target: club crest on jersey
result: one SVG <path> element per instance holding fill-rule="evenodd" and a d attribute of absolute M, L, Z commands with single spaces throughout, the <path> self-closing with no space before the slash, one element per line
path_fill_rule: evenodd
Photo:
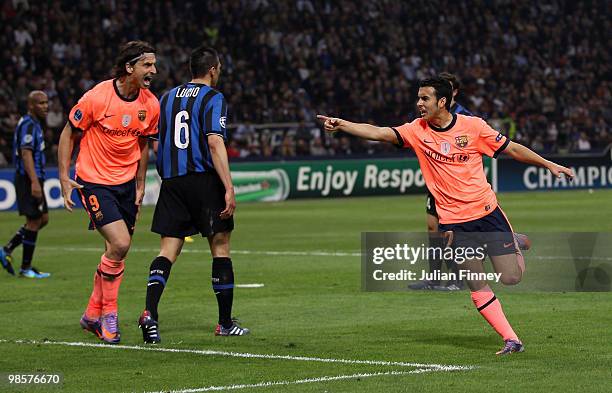
<path fill-rule="evenodd" d="M 456 145 L 460 148 L 464 148 L 468 143 L 468 138 L 466 135 L 462 135 L 455 138 L 456 142 Z"/>
<path fill-rule="evenodd" d="M 138 118 L 140 121 L 144 121 L 146 118 L 146 110 L 139 110 L 138 113 Z"/>
<path fill-rule="evenodd" d="M 447 155 L 448 155 L 451 149 L 451 146 L 449 142 L 445 141 L 441 142 L 441 150 L 442 154 Z"/>
<path fill-rule="evenodd" d="M 123 115 L 122 120 L 122 125 L 123 127 L 127 127 L 130 123 L 131 121 L 131 115 Z"/>

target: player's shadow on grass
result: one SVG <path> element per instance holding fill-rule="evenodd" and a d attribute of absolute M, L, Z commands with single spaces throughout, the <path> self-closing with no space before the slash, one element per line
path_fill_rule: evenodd
<path fill-rule="evenodd" d="M 475 332 L 474 335 L 459 334 L 446 332 L 439 330 L 424 329 L 422 330 L 411 330 L 409 340 L 413 342 L 429 345 L 433 345 L 455 347 L 457 346 L 469 349 L 481 349 L 485 346 L 499 344 L 498 336 L 486 337 Z"/>

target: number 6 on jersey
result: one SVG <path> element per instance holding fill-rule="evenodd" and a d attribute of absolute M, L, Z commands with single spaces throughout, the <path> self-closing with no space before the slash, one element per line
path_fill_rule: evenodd
<path fill-rule="evenodd" d="M 174 131 L 175 129 L 174 138 L 174 142 L 177 148 L 182 149 L 186 149 L 189 144 L 189 137 L 190 133 L 189 130 L 189 126 L 187 122 L 189 119 L 189 114 L 187 110 L 182 110 L 176 114 L 174 124 Z M 184 142 L 181 141 L 184 140 Z"/>

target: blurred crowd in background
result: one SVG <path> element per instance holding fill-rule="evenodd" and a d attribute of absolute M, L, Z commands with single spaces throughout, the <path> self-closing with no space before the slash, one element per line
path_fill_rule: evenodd
<path fill-rule="evenodd" d="M 146 40 L 157 48 L 158 73 L 152 89 L 157 95 L 190 79 L 187 65 L 190 49 L 206 42 L 220 52 L 224 69 L 218 87 L 229 103 L 230 157 L 255 159 L 376 154 L 398 154 L 394 147 L 357 140 L 341 134 L 324 135 L 315 118 L 317 112 L 380 125 L 399 125 L 414 119 L 418 80 L 446 70 L 457 75 L 462 83 L 458 102 L 513 139 L 543 153 L 564 153 L 602 151 L 611 143 L 612 106 L 611 47 L 612 2 L 605 0 L 584 1 L 446 0 L 411 1 L 391 0 L 257 0 L 161 1 L 115 0 L 47 1 L 9 0 L 2 2 L 0 48 L 0 166 L 10 165 L 13 130 L 19 118 L 27 111 L 26 96 L 33 89 L 42 89 L 49 95 L 50 107 L 45 129 L 49 162 L 55 162 L 58 138 L 68 112 L 80 96 L 98 82 L 108 78 L 119 44 L 134 39 Z"/>

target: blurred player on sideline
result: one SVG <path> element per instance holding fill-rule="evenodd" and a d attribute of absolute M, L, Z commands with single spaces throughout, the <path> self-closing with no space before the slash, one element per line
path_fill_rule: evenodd
<path fill-rule="evenodd" d="M 89 229 L 97 229 L 105 240 L 105 249 L 94 275 L 93 289 L 89 302 L 80 322 L 83 329 L 91 332 L 108 343 L 118 343 L 120 339 L 117 310 L 117 298 L 124 270 L 124 262 L 130 246 L 138 211 L 144 195 L 148 153 L 146 136 L 157 133 L 159 106 L 157 98 L 148 90 L 156 71 L 156 59 L 154 47 L 143 41 L 131 41 L 121 47 L 113 69 L 115 78 L 101 82 L 86 93 L 71 110 L 68 122 L 61 133 L 58 150 L 59 173 L 65 208 L 70 212 L 75 204 L 71 199 L 72 190 L 77 188 L 90 219 Z M 69 178 L 70 161 L 73 149 L 73 138 L 78 130 L 83 132 L 76 164 L 76 181 Z"/>
<path fill-rule="evenodd" d="M 513 236 L 513 231 L 505 215 L 499 206 L 495 194 L 488 183 L 483 169 L 482 153 L 494 158 L 503 152 L 519 161 L 546 168 L 556 177 L 563 175 L 573 179 L 572 170 L 545 159 L 529 149 L 508 139 L 493 129 L 480 118 L 449 113 L 452 96 L 452 85 L 441 76 L 420 81 L 417 106 L 422 117 L 396 128 L 354 123 L 346 120 L 319 115 L 319 119 L 323 121 L 327 132 L 342 131 L 364 139 L 392 143 L 415 151 L 428 188 L 434 194 L 440 223 L 438 230 L 456 238 L 453 247 L 481 247 L 486 243 L 486 249 L 496 272 L 501 273 L 501 282 L 509 286 L 519 283 L 525 268 L 523 257 Z M 501 305 L 486 281 L 468 280 L 473 303 L 481 314 L 504 340 L 504 347 L 496 354 L 501 355 L 524 351 L 524 346 L 505 317 Z M 472 273 L 484 273 L 483 259 L 471 259 L 462 264 L 462 269 Z M 491 240 L 490 233 L 497 235 Z"/>
<path fill-rule="evenodd" d="M 26 216 L 26 222 L 0 251 L 0 261 L 4 269 L 14 275 L 11 254 L 16 247 L 23 243 L 22 263 L 20 270 L 20 277 L 40 279 L 50 277 L 49 273 L 41 272 L 31 265 L 35 249 L 38 231 L 47 225 L 49 217 L 47 203 L 44 191 L 45 170 L 44 137 L 42 126 L 45 123 L 48 111 L 48 97 L 43 91 L 35 90 L 28 95 L 28 113 L 19 120 L 14 134 L 13 147 L 13 161 L 16 167 L 15 184 L 19 214 Z"/>
<path fill-rule="evenodd" d="M 170 271 L 182 249 L 185 237 L 200 233 L 208 239 L 212 256 L 212 287 L 218 302 L 218 322 L 214 335 L 227 336 L 241 336 L 249 333 L 249 329 L 240 327 L 231 317 L 233 299 L 234 275 L 230 253 L 230 236 L 234 226 L 233 215 L 236 203 L 225 144 L 227 137 L 226 129 L 227 107 L 223 94 L 215 89 L 222 69 L 218 54 L 214 49 L 202 45 L 193 51 L 190 58 L 191 81 L 176 87 L 165 93 L 160 101 L 161 111 L 157 160 L 157 167 L 162 183 L 152 223 L 152 231 L 161 235 L 159 255 L 151 262 L 147 287 L 145 308 L 138 321 L 145 343 L 157 343 L 161 341 L 158 324 L 158 305 L 170 275 Z"/>

